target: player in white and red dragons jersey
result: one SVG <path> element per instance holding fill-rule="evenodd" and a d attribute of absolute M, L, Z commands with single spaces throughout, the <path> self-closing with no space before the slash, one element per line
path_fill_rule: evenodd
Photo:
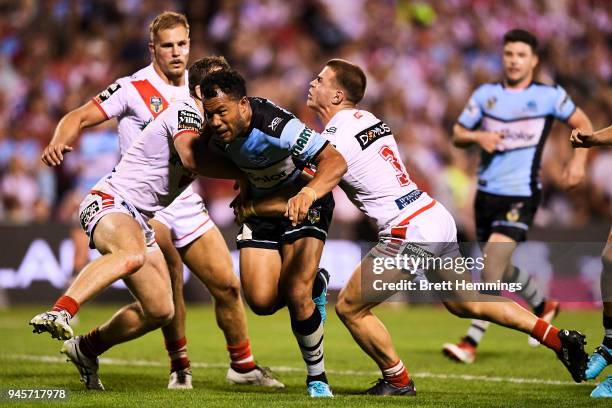
<path fill-rule="evenodd" d="M 390 288 L 383 293 L 375 293 L 367 284 L 376 276 L 385 282 L 396 283 L 405 274 L 390 269 L 383 275 L 374 275 L 374 261 L 402 254 L 421 254 L 446 260 L 459 257 L 454 220 L 445 207 L 420 189 L 410 179 L 402 162 L 397 145 L 389 127 L 374 115 L 357 107 L 365 92 L 366 78 L 360 67 L 343 60 L 335 59 L 330 61 L 310 84 L 307 104 L 326 125 L 323 134 L 346 159 L 348 169 L 339 184 L 351 201 L 365 213 L 376 220 L 379 231 L 379 242 L 357 267 L 341 292 L 336 303 L 336 312 L 361 348 L 378 364 L 383 377 L 365 393 L 372 395 L 416 395 L 415 386 L 393 345 L 389 332 L 371 311 L 395 290 Z M 583 379 L 587 357 L 582 344 L 584 336 L 574 331 L 561 331 L 513 302 L 496 300 L 497 296 L 458 292 L 441 299 L 450 312 L 461 317 L 479 317 L 532 335 L 554 351 L 568 369 L 577 383 Z M 270 216 L 283 213 L 287 205 L 280 197 L 263 201 L 247 202 L 238 210 L 239 216 L 248 207 L 260 215 Z M 453 270 L 414 270 L 434 282 L 457 280 L 461 275 Z"/>
<path fill-rule="evenodd" d="M 185 325 L 185 306 L 183 296 L 183 260 L 206 285 L 214 299 L 218 325 L 223 330 L 232 362 L 228 374 L 228 380 L 234 383 L 262 383 L 269 386 L 269 376 L 254 364 L 247 335 L 246 320 L 240 296 L 239 280 L 234 274 L 227 247 L 219 231 L 210 218 L 201 197 L 189 185 L 185 190 L 168 208 L 157 211 L 150 223 L 154 229 L 157 243 L 162 250 L 170 273 L 175 314 L 171 322 L 163 328 L 166 348 L 171 361 L 171 370 L 168 388 L 179 389 L 191 388 L 191 370 L 186 348 Z M 121 78 L 80 108 L 68 113 L 59 123 L 52 140 L 43 153 L 43 162 L 54 167 L 62 162 L 64 153 L 73 150 L 70 146 L 76 139 L 80 130 L 100 123 L 114 117 L 118 118 L 119 142 L 123 156 L 139 137 L 142 131 L 175 101 L 190 99 L 190 93 L 200 81 L 198 76 L 189 87 L 186 66 L 189 56 L 189 26 L 185 17 L 180 13 L 164 12 L 155 18 L 150 27 L 150 49 L 153 63 L 128 77 Z M 192 66 L 192 74 L 204 74 L 196 71 L 230 68 L 223 57 L 207 57 Z M 72 307 L 68 310 L 72 316 L 77 311 Z M 56 308 L 66 307 L 63 300 Z M 272 382 L 275 387 L 279 382 Z"/>

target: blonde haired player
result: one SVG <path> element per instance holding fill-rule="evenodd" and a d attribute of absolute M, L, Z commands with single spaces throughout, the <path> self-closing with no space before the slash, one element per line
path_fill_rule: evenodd
<path fill-rule="evenodd" d="M 168 388 L 177 389 L 192 388 L 192 375 L 187 352 L 187 342 L 185 334 L 185 306 L 183 298 L 183 260 L 206 285 L 215 301 L 215 312 L 219 326 L 224 332 L 231 361 L 226 378 L 233 383 L 251 383 L 278 386 L 279 382 L 271 381 L 269 375 L 255 365 L 247 334 L 246 319 L 240 295 L 239 280 L 233 273 L 231 261 L 227 247 L 219 231 L 209 216 L 202 199 L 190 185 L 168 208 L 158 211 L 150 222 L 155 231 L 156 240 L 163 253 L 170 272 L 175 313 L 170 323 L 163 328 L 166 348 L 171 361 L 171 370 Z M 173 12 L 163 12 L 154 19 L 150 26 L 149 47 L 152 63 L 130 76 L 119 79 L 90 101 L 65 115 L 58 124 L 51 142 L 44 150 L 42 159 L 47 165 L 58 166 L 63 160 L 63 154 L 70 151 L 81 130 L 114 118 L 118 119 L 119 144 L 122 156 L 140 136 L 142 131 L 175 101 L 189 98 L 188 75 L 186 69 L 190 49 L 189 26 L 186 16 Z M 78 302 L 71 301 L 69 292 L 54 305 L 54 309 L 68 313 L 66 324 L 78 309 Z M 209 64 L 204 60 L 194 66 L 198 70 L 204 70 L 211 65 L 217 69 L 230 67 L 224 59 L 216 58 Z M 43 328 L 46 324 L 43 318 L 34 318 L 33 324 Z M 60 337 L 68 337 L 72 335 L 67 329 L 66 333 L 55 333 Z M 94 330 L 90 335 L 97 342 Z M 121 269 L 115 262 L 112 267 Z M 199 77 L 193 80 L 199 84 Z"/>

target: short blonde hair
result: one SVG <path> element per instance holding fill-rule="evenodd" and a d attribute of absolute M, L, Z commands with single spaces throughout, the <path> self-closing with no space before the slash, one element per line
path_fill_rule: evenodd
<path fill-rule="evenodd" d="M 151 23 L 149 27 L 150 38 L 150 42 L 154 43 L 157 36 L 160 31 L 167 29 L 173 28 L 177 26 L 184 26 L 189 34 L 189 25 L 186 16 L 180 13 L 169 11 L 165 11 L 158 15 Z"/>

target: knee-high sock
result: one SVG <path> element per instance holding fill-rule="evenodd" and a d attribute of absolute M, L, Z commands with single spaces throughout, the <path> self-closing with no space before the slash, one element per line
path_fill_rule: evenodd
<path fill-rule="evenodd" d="M 327 382 L 325 375 L 323 343 L 323 326 L 321 316 L 317 308 L 314 308 L 312 315 L 305 320 L 299 321 L 292 319 L 291 323 L 293 331 L 301 351 L 304 360 L 307 366 L 308 378 L 309 381 L 316 380 Z"/>

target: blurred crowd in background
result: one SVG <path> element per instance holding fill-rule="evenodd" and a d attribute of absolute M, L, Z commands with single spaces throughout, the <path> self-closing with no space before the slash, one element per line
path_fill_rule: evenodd
<path fill-rule="evenodd" d="M 77 207 L 87 190 L 116 163 L 119 157 L 115 121 L 85 131 L 61 168 L 47 168 L 39 159 L 59 119 L 107 87 L 118 77 L 129 75 L 149 63 L 148 25 L 159 12 L 170 9 L 187 14 L 191 27 L 191 61 L 210 54 L 221 54 L 246 77 L 249 94 L 266 97 L 288 109 L 319 131 L 323 126 L 305 106 L 308 84 L 328 59 L 340 57 L 359 64 L 366 72 L 369 81 L 362 106 L 382 118 L 393 130 L 412 178 L 451 210 L 466 238 L 473 237 L 472 201 L 479 150 L 458 150 L 450 143 L 451 129 L 472 91 L 483 82 L 500 81 L 502 37 L 507 30 L 518 27 L 532 31 L 541 40 L 538 81 L 562 85 L 598 128 L 612 123 L 612 2 L 605 0 L 522 0 L 499 2 L 484 0 L 224 0 L 220 1 L 106 0 L 6 0 L 0 3 L 0 223 L 73 222 Z M 562 169 L 572 153 L 569 141 L 570 128 L 557 123 L 553 128 L 544 154 L 542 176 L 544 184 L 543 205 L 536 218 L 536 225 L 579 227 L 612 215 L 612 150 L 601 149 L 590 152 L 587 184 L 572 192 L 563 191 Z M 221 225 L 232 223 L 233 217 L 227 205 L 235 194 L 230 183 L 201 179 L 200 184 L 214 219 Z M 346 238 L 365 237 L 363 216 L 339 193 L 334 220 L 347 223 Z"/>

